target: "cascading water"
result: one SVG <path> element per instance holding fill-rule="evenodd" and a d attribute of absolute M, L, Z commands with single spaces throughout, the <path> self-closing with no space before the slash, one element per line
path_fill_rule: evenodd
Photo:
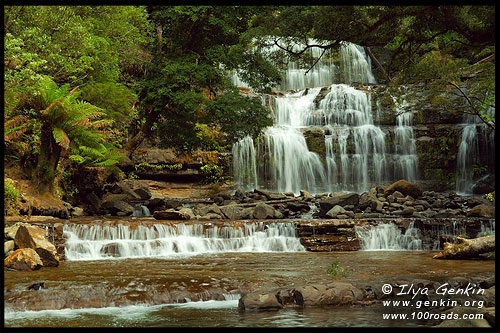
<path fill-rule="evenodd" d="M 489 169 L 494 171 L 494 151 L 494 138 L 495 132 L 482 123 L 478 121 L 477 116 L 465 114 L 460 145 L 457 156 L 456 193 L 460 195 L 469 195 L 473 194 L 473 188 L 475 181 L 473 173 L 473 169 L 475 165 L 480 165 L 481 155 L 490 157 L 486 158 Z M 487 112 L 490 116 L 494 116 L 495 109 L 490 107 Z"/>
<path fill-rule="evenodd" d="M 297 67 L 290 68 L 284 75 L 287 87 L 302 88 L 299 92 L 288 93 L 281 97 L 273 97 L 272 108 L 275 125 L 265 129 L 262 137 L 256 142 L 247 136 L 233 146 L 233 163 L 234 179 L 241 189 L 250 190 L 259 187 L 281 192 L 298 192 L 303 189 L 313 193 L 339 191 L 363 192 L 369 190 L 371 185 L 402 177 L 414 181 L 416 177 L 416 158 L 410 113 L 403 113 L 398 118 L 396 134 L 399 143 L 395 154 L 394 173 L 389 170 L 388 156 L 385 145 L 385 133 L 373 123 L 371 99 L 367 93 L 346 84 L 333 84 L 328 87 L 311 87 L 311 85 L 322 84 L 325 80 L 310 80 L 306 83 L 296 78 Z M 358 82 L 367 83 L 375 83 L 370 62 L 362 47 L 349 43 L 341 43 L 341 67 L 343 71 L 343 80 L 348 83 Z M 313 151 L 306 139 L 307 133 L 312 130 L 324 133 L 324 147 Z M 331 63 L 319 61 L 317 66 L 335 66 Z"/>
<path fill-rule="evenodd" d="M 394 131 L 395 135 L 394 146 L 394 179 L 405 179 L 411 182 L 415 182 L 417 180 L 418 156 L 416 153 L 416 146 L 414 137 L 412 124 L 413 120 L 413 112 L 404 112 L 404 106 L 395 110 L 399 113 L 396 118 L 396 126 Z"/>
<path fill-rule="evenodd" d="M 107 225 L 95 224 L 91 225 L 66 223 L 63 228 L 65 243 L 65 252 L 67 260 L 95 260 L 115 258 L 166 257 L 177 255 L 193 255 L 211 253 L 234 252 L 287 252 L 306 251 L 296 236 L 295 223 L 247 223 L 240 226 L 214 226 L 208 228 L 202 224 L 184 224 L 180 223 L 173 225 L 155 224 L 151 227 L 139 225 L 133 229 L 127 224 Z"/>
<path fill-rule="evenodd" d="M 360 242 L 360 246 L 362 250 L 372 251 L 377 250 L 423 250 L 422 241 L 420 238 L 420 230 L 414 227 L 414 225 L 412 221 L 403 235 L 402 231 L 393 223 L 384 223 L 373 226 L 356 226 L 356 234 Z"/>

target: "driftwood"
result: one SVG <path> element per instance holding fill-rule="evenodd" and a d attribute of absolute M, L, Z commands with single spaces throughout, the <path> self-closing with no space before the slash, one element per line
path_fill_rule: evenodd
<path fill-rule="evenodd" d="M 454 243 L 444 243 L 444 249 L 439 253 L 433 256 L 434 259 L 468 259 L 477 258 L 482 254 L 491 252 L 495 250 L 495 235 L 471 239 L 466 239 L 461 237 L 457 237 L 457 241 Z"/>

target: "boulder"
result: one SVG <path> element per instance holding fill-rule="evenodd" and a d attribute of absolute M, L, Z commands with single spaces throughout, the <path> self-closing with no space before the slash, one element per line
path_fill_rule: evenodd
<path fill-rule="evenodd" d="M 387 187 L 385 189 L 385 195 L 393 194 L 396 191 L 398 191 L 405 196 L 409 195 L 414 198 L 418 198 L 423 195 L 421 194 L 423 193 L 422 189 L 419 184 L 413 183 L 412 183 L 403 179 L 402 179 L 393 183 Z"/>
<path fill-rule="evenodd" d="M 325 216 L 327 212 L 337 205 L 342 206 L 350 205 L 357 206 L 359 202 L 359 195 L 356 193 L 350 193 L 346 194 L 335 195 L 334 197 L 329 197 L 319 200 L 320 212 L 320 216 Z"/>
<path fill-rule="evenodd" d="M 19 227 L 23 225 L 25 226 L 29 226 L 29 224 L 21 222 L 18 222 L 13 225 L 4 228 L 4 234 L 5 240 L 14 240 Z"/>
<path fill-rule="evenodd" d="M 287 196 L 281 193 L 267 191 L 263 190 L 255 189 L 254 192 L 262 195 L 266 197 L 267 200 L 278 200 L 287 199 Z"/>
<path fill-rule="evenodd" d="M 183 214 L 189 217 L 187 218 L 189 219 L 193 219 L 195 215 L 192 210 L 192 209 L 187 207 L 183 207 L 178 210 L 178 212 Z"/>
<path fill-rule="evenodd" d="M 448 317 L 451 319 L 446 319 L 435 327 L 492 327 L 485 318 L 480 319 L 463 319 L 465 314 L 468 316 L 473 314 L 484 313 L 484 310 L 472 307 L 466 307 L 458 306 L 445 311 L 441 314 L 446 318 Z M 452 317 L 455 315 L 458 316 L 458 319 Z"/>
<path fill-rule="evenodd" d="M 155 211 L 152 216 L 156 219 L 161 220 L 189 220 L 190 216 L 184 212 L 177 211 L 173 209 L 166 209 L 168 210 Z"/>
<path fill-rule="evenodd" d="M 287 203 L 286 204 L 286 208 L 291 211 L 296 212 L 302 211 L 303 210 L 308 211 L 310 210 L 310 206 L 305 202 L 303 201 L 291 201 Z"/>
<path fill-rule="evenodd" d="M 267 293 L 252 292 L 242 296 L 239 300 L 238 304 L 238 308 L 241 310 L 251 311 L 254 310 L 278 310 L 284 307 L 278 300 L 275 294 Z"/>
<path fill-rule="evenodd" d="M 138 195 L 142 200 L 149 200 L 152 196 L 151 192 L 146 188 L 141 188 L 143 187 L 134 189 L 134 193 Z"/>
<path fill-rule="evenodd" d="M 364 210 L 368 207 L 372 207 L 372 205 L 373 203 L 378 201 L 377 196 L 373 193 L 371 191 L 369 192 L 365 192 L 360 195 L 358 204 L 360 209 L 363 210 Z"/>
<path fill-rule="evenodd" d="M 495 216 L 495 206 L 493 205 L 481 204 L 476 206 L 471 209 L 467 216 L 471 217 L 475 217 L 494 218 Z"/>
<path fill-rule="evenodd" d="M 126 202 L 117 198 L 110 198 L 102 203 L 101 208 L 107 210 L 111 215 L 116 216 L 129 216 L 133 214 L 134 210 L 132 206 Z"/>
<path fill-rule="evenodd" d="M 276 209 L 273 207 L 269 205 L 262 203 L 258 203 L 253 210 L 253 217 L 256 219 L 270 219 L 274 218 L 278 215 Z"/>
<path fill-rule="evenodd" d="M 346 282 L 335 282 L 327 285 L 319 284 L 313 284 L 299 287 L 294 290 L 294 300 L 297 305 L 308 306 L 344 305 L 352 304 L 363 300 L 365 295 L 364 291 Z"/>
<path fill-rule="evenodd" d="M 41 259 L 35 250 L 31 248 L 22 248 L 15 251 L 6 258 L 4 260 L 4 267 L 17 270 L 28 271 L 36 270 L 42 267 L 43 263 Z"/>
<path fill-rule="evenodd" d="M 84 209 L 80 207 L 72 207 L 71 212 L 71 216 L 74 217 L 79 217 L 84 215 Z"/>
<path fill-rule="evenodd" d="M 221 206 L 220 208 L 222 213 L 224 214 L 225 218 L 233 220 L 249 219 L 253 218 L 253 208 L 246 208 L 233 204 L 231 205 Z"/>
<path fill-rule="evenodd" d="M 15 246 L 14 240 L 9 240 L 4 242 L 4 257 L 6 257 L 9 252 L 13 251 Z"/>
<path fill-rule="evenodd" d="M 210 205 L 200 205 L 196 207 L 196 211 L 198 215 L 203 216 L 205 216 L 209 214 L 209 213 L 221 215 L 222 213 L 220 208 L 214 203 Z"/>
<path fill-rule="evenodd" d="M 305 200 L 313 200 L 314 198 L 308 191 L 304 190 L 300 190 L 300 197 L 301 197 Z"/>
<path fill-rule="evenodd" d="M 34 249 L 45 266 L 57 267 L 59 264 L 59 258 L 57 254 L 57 249 L 52 243 L 48 241 L 47 236 L 47 230 L 34 226 L 29 225 L 24 227 L 24 225 L 19 227 L 15 237 L 15 243 L 19 249 L 25 248 L 29 248 Z"/>
<path fill-rule="evenodd" d="M 146 206 L 147 206 L 150 212 L 152 213 L 157 210 L 160 210 L 166 208 L 165 205 L 165 201 L 161 198 L 154 198 L 150 200 L 149 200 Z"/>
<path fill-rule="evenodd" d="M 326 213 L 326 216 L 332 218 L 337 218 L 338 215 L 345 214 L 346 212 L 344 208 L 338 205 L 336 205 Z"/>

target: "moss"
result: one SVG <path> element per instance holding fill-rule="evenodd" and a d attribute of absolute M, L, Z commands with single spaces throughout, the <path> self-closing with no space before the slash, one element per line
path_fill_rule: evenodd
<path fill-rule="evenodd" d="M 325 162 L 326 154 L 325 139 L 325 135 L 323 131 L 319 130 L 315 131 L 308 131 L 304 132 L 304 135 L 306 142 L 309 151 L 317 153 L 320 157 L 323 163 Z"/>

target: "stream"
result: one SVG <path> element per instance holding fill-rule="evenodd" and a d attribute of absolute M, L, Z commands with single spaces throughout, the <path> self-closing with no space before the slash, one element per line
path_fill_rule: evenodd
<path fill-rule="evenodd" d="M 263 288 L 269 288 L 331 282 L 333 278 L 326 274 L 326 270 L 333 261 L 337 261 L 345 268 L 346 276 L 342 281 L 354 283 L 382 283 L 419 278 L 439 280 L 456 276 L 490 276 L 494 271 L 494 261 L 443 261 L 430 259 L 434 251 L 357 251 L 353 252 L 236 252 L 184 255 L 168 258 L 138 258 L 73 261 L 62 261 L 58 267 L 29 272 L 5 271 L 5 325 L 11 327 L 62 327 L 75 326 L 92 327 L 125 326 L 157 327 L 161 326 L 184 327 L 213 327 L 217 326 L 246 327 L 393 326 L 428 326 L 426 321 L 391 321 L 382 319 L 383 308 L 379 305 L 364 307 L 357 306 L 284 309 L 270 312 L 242 312 L 238 310 L 238 299 L 243 292 Z M 44 282 L 43 288 L 38 290 L 27 290 L 31 284 Z"/>

